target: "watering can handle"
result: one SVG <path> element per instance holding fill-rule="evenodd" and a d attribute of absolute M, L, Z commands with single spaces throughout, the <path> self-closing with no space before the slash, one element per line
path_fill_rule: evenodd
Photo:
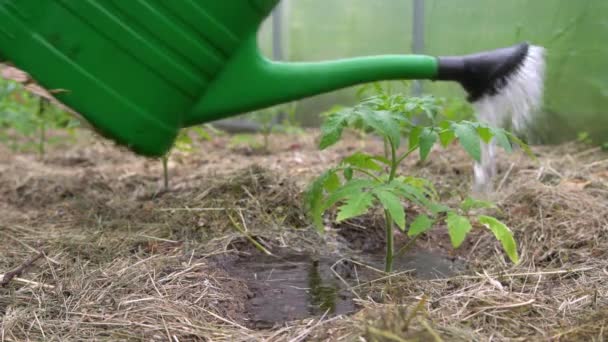
<path fill-rule="evenodd" d="M 436 57 L 420 55 L 387 55 L 355 58 L 321 62 L 308 62 L 288 63 L 271 61 L 261 55 L 257 42 L 257 36 L 253 35 L 241 45 L 240 49 L 232 58 L 224 69 L 212 83 L 190 113 L 186 116 L 184 125 L 189 126 L 224 118 L 235 115 L 359 84 L 383 80 L 408 79 L 432 79 L 437 75 L 438 61 Z"/>

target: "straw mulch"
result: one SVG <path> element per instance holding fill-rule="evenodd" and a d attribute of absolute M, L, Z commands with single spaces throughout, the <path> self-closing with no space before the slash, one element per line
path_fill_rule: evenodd
<path fill-rule="evenodd" d="M 451 253 L 444 233 L 439 230 L 419 241 L 419 248 L 437 249 L 466 261 L 471 268 L 464 274 L 449 279 L 421 280 L 402 273 L 351 288 L 361 309 L 353 315 L 314 317 L 265 330 L 251 329 L 244 308 L 250 295 L 246 281 L 229 275 L 216 261 L 254 240 L 269 250 L 280 246 L 300 251 L 323 250 L 326 238 L 316 235 L 305 219 L 301 204 L 301 191 L 310 178 L 357 147 L 379 152 L 382 148 L 372 141 L 364 142 L 351 139 L 330 151 L 320 152 L 314 147 L 315 133 L 294 137 L 274 137 L 271 155 L 244 156 L 230 149 L 226 136 L 202 144 L 195 152 L 174 154 L 170 164 L 170 190 L 162 190 L 160 161 L 140 158 L 82 132 L 79 142 L 65 146 L 54 146 L 44 160 L 25 154 L 15 155 L 0 147 L 0 272 L 7 284 L 0 288 L 0 341 L 47 340 L 294 341 L 310 340 L 377 341 L 562 340 L 566 341 L 603 340 L 608 319 L 608 154 L 589 147 L 574 145 L 536 148 L 538 162 L 517 153 L 501 157 L 495 199 L 502 212 L 498 214 L 515 231 L 522 260 L 518 266 L 508 263 L 498 244 L 485 231 L 474 232 L 462 249 Z M 447 202 L 470 187 L 471 165 L 458 148 L 433 151 L 430 160 L 422 165 L 412 158 L 402 171 L 433 178 Z"/>

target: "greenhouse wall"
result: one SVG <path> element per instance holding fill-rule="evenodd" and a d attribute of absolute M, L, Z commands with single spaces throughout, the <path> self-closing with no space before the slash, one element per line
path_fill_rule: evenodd
<path fill-rule="evenodd" d="M 608 117 L 605 110 L 608 106 L 608 35 L 608 0 L 424 0 L 424 44 L 426 53 L 436 55 L 464 54 L 507 46 L 524 40 L 547 48 L 547 77 L 544 113 L 536 131 L 545 141 L 555 141 L 573 137 L 584 131 L 599 139 L 608 140 Z M 284 57 L 291 61 L 310 61 L 379 54 L 412 52 L 413 0 L 384 0 L 380 1 L 358 0 L 284 0 L 281 22 Z M 299 116 L 304 124 L 313 125 L 319 123 L 317 114 L 336 103 L 349 104 L 355 101 L 354 89 L 347 89 L 301 101 L 299 108 Z M 454 84 L 424 83 L 424 91 L 443 96 L 463 96 L 463 92 Z M 261 31 L 260 40 L 265 54 L 272 56 L 272 26 L 270 17 Z"/>

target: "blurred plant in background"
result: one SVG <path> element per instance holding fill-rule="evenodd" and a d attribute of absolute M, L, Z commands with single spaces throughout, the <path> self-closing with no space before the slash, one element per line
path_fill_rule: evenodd
<path fill-rule="evenodd" d="M 303 132 L 296 120 L 297 101 L 288 103 L 263 109 L 246 114 L 245 118 L 253 122 L 258 126 L 259 132 L 263 138 L 261 144 L 258 140 L 256 135 L 252 134 L 237 134 L 233 136 L 230 142 L 231 147 L 238 147 L 245 145 L 250 148 L 266 153 L 270 153 L 270 137 L 273 133 L 298 134 Z"/>
<path fill-rule="evenodd" d="M 590 134 L 590 133 L 586 131 L 583 131 L 578 133 L 577 138 L 577 142 L 587 145 L 600 146 L 601 150 L 606 151 L 608 151 L 608 138 L 602 139 L 593 139 Z"/>
<path fill-rule="evenodd" d="M 14 81 L 0 79 L 0 143 L 7 145 L 13 152 L 26 152 L 37 151 L 40 157 L 44 157 L 46 144 L 60 142 L 67 137 L 48 134 L 50 130 L 56 131 L 60 130 L 70 137 L 74 136 L 75 128 L 79 126 L 79 120 L 65 111 L 53 105 L 45 99 L 32 94 L 25 89 L 22 85 Z"/>

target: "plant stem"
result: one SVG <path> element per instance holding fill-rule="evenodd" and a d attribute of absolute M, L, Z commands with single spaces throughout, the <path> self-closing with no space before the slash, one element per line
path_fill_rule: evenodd
<path fill-rule="evenodd" d="M 269 152 L 269 136 L 270 132 L 267 131 L 263 133 L 263 142 L 264 150 L 265 152 Z"/>
<path fill-rule="evenodd" d="M 39 129 L 40 129 L 38 145 L 39 158 L 42 159 L 44 158 L 45 150 L 45 146 L 44 146 L 46 138 L 46 128 L 45 121 L 43 116 L 45 108 L 45 100 L 41 98 L 39 100 L 38 118 L 39 120 Z"/>
<path fill-rule="evenodd" d="M 389 157 L 389 140 L 388 138 L 384 138 L 384 157 L 388 159 Z"/>
<path fill-rule="evenodd" d="M 393 259 L 394 255 L 393 253 L 394 245 L 393 222 L 392 218 L 388 210 L 385 210 L 384 215 L 385 213 L 386 244 L 385 267 L 385 272 L 389 273 L 392 271 Z M 387 183 L 389 183 L 395 178 L 398 165 L 398 161 L 396 155 L 396 148 L 394 144 L 390 139 L 385 139 L 390 143 L 391 161 L 390 174 Z"/>
<path fill-rule="evenodd" d="M 399 163 L 396 156 L 396 148 L 393 142 L 389 139 L 388 139 L 390 144 L 391 152 L 391 168 L 388 182 L 390 182 L 394 179 L 396 175 L 396 171 Z"/>
<path fill-rule="evenodd" d="M 167 154 L 162 157 L 163 173 L 164 185 L 164 189 L 167 190 L 169 186 L 168 171 L 168 154 Z"/>
<path fill-rule="evenodd" d="M 416 241 L 420 235 L 417 235 L 413 237 L 403 246 L 395 253 L 395 257 L 400 257 L 409 251 L 413 246 Z"/>
<path fill-rule="evenodd" d="M 368 176 L 379 182 L 382 182 L 382 180 L 378 177 L 372 173 L 364 169 L 356 167 L 351 166 L 351 168 L 352 170 L 360 172 L 367 175 Z"/>
<path fill-rule="evenodd" d="M 394 243 L 393 238 L 393 229 L 392 218 L 388 210 L 385 210 L 386 238 L 386 244 L 385 267 L 385 272 L 388 273 L 392 272 L 393 258 L 393 247 Z"/>
<path fill-rule="evenodd" d="M 272 255 L 272 254 L 268 249 L 263 246 L 257 241 L 246 231 L 239 224 L 228 212 L 228 217 L 233 225 L 233 227 L 253 244 L 255 248 L 267 255 Z"/>
<path fill-rule="evenodd" d="M 44 145 L 46 137 L 46 133 L 45 122 L 41 120 L 40 125 L 40 130 L 38 146 L 39 159 L 43 159 L 45 154 L 45 147 Z"/>
<path fill-rule="evenodd" d="M 416 145 L 410 148 L 409 150 L 399 157 L 396 163 L 397 165 L 399 164 L 408 156 L 413 152 L 418 149 L 418 144 L 416 144 Z"/>

